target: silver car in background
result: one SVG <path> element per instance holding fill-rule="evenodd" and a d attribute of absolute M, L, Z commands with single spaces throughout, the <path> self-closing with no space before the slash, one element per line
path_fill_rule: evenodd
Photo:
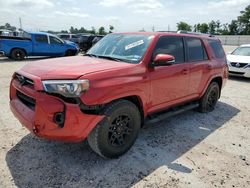
<path fill-rule="evenodd" d="M 229 69 L 229 74 L 235 76 L 247 77 L 250 78 L 250 44 L 245 44 L 247 45 L 242 45 L 234 50 L 232 53 L 227 54 L 227 61 Z"/>

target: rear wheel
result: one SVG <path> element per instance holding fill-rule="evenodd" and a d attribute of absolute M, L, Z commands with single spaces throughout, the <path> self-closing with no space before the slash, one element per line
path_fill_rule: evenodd
<path fill-rule="evenodd" d="M 111 158 L 116 158 L 128 151 L 134 143 L 138 135 L 141 123 L 140 113 L 137 107 L 132 103 L 128 101 L 124 100 L 120 100 L 115 102 L 114 102 L 109 105 L 104 109 L 104 113 L 106 117 L 102 122 L 98 124 L 88 137 L 88 142 L 91 148 L 102 157 Z"/>
<path fill-rule="evenodd" d="M 11 55 L 11 59 L 15 60 L 19 60 L 19 61 L 24 59 L 25 57 L 25 51 L 21 49 L 14 49 L 13 51 L 12 49 Z"/>
<path fill-rule="evenodd" d="M 201 98 L 200 102 L 199 111 L 203 113 L 208 112 L 209 112 L 213 111 L 217 102 L 219 98 L 220 92 L 220 88 L 217 82 L 212 82 L 208 87 L 203 97 Z"/>

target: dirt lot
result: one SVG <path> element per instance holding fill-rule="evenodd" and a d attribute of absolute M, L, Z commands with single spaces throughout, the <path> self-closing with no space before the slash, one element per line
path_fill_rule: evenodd
<path fill-rule="evenodd" d="M 0 187 L 97 187 L 211 187 L 250 187 L 250 83 L 250 79 L 230 78 L 222 93 L 221 99 L 213 113 L 203 114 L 194 111 L 190 111 L 168 119 L 158 125 L 148 126 L 142 130 L 137 141 L 132 149 L 126 154 L 118 159 L 112 160 L 104 160 L 91 151 L 86 143 L 70 144 L 46 141 L 33 136 L 14 118 L 9 109 L 8 102 L 8 95 L 9 83 L 12 73 L 17 69 L 29 62 L 33 63 L 36 59 L 20 62 L 15 62 L 0 58 L 0 108 Z M 232 51 L 232 47 L 225 47 L 226 51 Z"/>

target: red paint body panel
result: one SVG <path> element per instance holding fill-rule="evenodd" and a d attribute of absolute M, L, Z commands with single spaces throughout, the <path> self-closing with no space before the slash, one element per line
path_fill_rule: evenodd
<path fill-rule="evenodd" d="M 158 40 L 162 36 L 191 36 L 187 34 L 165 33 L 128 33 L 152 36 L 154 37 L 142 61 L 138 64 L 132 64 L 88 57 L 79 56 L 44 60 L 28 64 L 16 72 L 34 81 L 34 88 L 23 86 L 13 77 L 10 88 L 10 107 L 15 116 L 19 119 L 21 123 L 31 131 L 35 130 L 37 136 L 53 140 L 58 140 L 76 142 L 84 140 L 96 125 L 106 117 L 102 115 L 92 115 L 84 113 L 80 109 L 79 104 L 71 104 L 66 102 L 62 99 L 45 93 L 42 83 L 43 80 L 54 80 L 59 79 L 63 80 L 70 79 L 88 79 L 90 83 L 90 87 L 89 91 L 80 96 L 81 102 L 90 106 L 103 104 L 104 105 L 114 100 L 130 96 L 135 96 L 139 98 L 141 102 L 145 117 L 150 114 L 185 102 L 196 100 L 202 97 L 212 79 L 217 77 L 222 78 L 223 86 L 227 78 L 227 68 L 225 59 L 216 59 L 206 39 L 218 40 L 204 36 L 192 36 L 201 38 L 206 48 L 209 59 L 201 62 L 192 62 L 172 65 L 170 66 L 149 67 L 151 61 L 154 48 Z M 36 101 L 35 109 L 30 109 L 18 99 L 16 93 L 18 90 Z M 53 120 L 54 114 L 58 112 L 65 112 L 65 120 L 64 127 L 60 128 Z"/>

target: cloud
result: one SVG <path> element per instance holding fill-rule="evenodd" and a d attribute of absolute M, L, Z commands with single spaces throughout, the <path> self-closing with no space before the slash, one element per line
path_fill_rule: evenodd
<path fill-rule="evenodd" d="M 151 13 L 155 11 L 157 11 L 163 8 L 164 7 L 162 3 L 158 0 L 139 0 L 135 1 L 131 0 L 119 0 L 121 1 L 113 0 L 103 0 L 98 4 L 105 7 L 126 6 L 131 9 L 132 9 L 134 13 Z"/>
<path fill-rule="evenodd" d="M 132 2 L 132 0 L 102 0 L 99 4 L 102 6 L 107 7 L 122 6 L 130 2 Z"/>
<path fill-rule="evenodd" d="M 5 3 L 10 5 L 8 6 L 23 7 L 27 8 L 34 7 L 53 7 L 54 5 L 51 1 L 47 0 L 34 0 L 36 1 L 32 0 L 11 0 L 13 1 L 8 1 Z"/>
<path fill-rule="evenodd" d="M 73 12 L 69 12 L 55 11 L 55 12 L 56 15 L 67 16 L 77 17 L 86 18 L 91 16 L 89 14 L 79 13 Z"/>
<path fill-rule="evenodd" d="M 119 21 L 120 19 L 120 17 L 114 16 L 109 16 L 105 18 L 107 21 Z"/>
<path fill-rule="evenodd" d="M 208 6 L 211 8 L 223 8 L 227 7 L 226 8 L 230 7 L 234 8 L 234 7 L 239 5 L 242 4 L 249 4 L 249 0 L 222 0 L 220 1 L 213 1 L 208 2 Z"/>

